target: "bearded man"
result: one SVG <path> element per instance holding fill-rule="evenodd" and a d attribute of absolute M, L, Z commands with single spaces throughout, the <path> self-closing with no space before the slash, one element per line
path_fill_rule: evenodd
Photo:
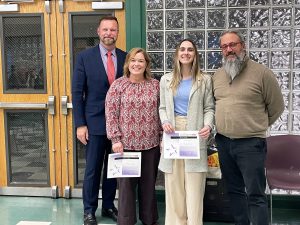
<path fill-rule="evenodd" d="M 98 198 L 102 168 L 104 163 L 102 183 L 102 216 L 108 217 L 116 221 L 118 212 L 114 204 L 117 183 L 115 179 L 107 179 L 107 165 L 108 155 L 111 151 L 111 142 L 106 135 L 105 106 L 105 99 L 108 90 L 113 81 L 123 75 L 123 69 L 126 53 L 120 49 L 116 48 L 116 41 L 118 37 L 119 27 L 117 18 L 113 16 L 105 16 L 100 19 L 97 31 L 100 41 L 96 46 L 83 51 L 77 55 L 72 84 L 72 98 L 74 119 L 77 137 L 80 142 L 86 146 L 86 166 L 82 193 L 84 209 L 84 225 L 98 225 L 95 214 L 98 207 Z"/>
<path fill-rule="evenodd" d="M 215 102 L 216 106 L 215 110 L 216 127 L 217 133 L 215 138 L 219 152 L 219 156 L 222 174 L 226 184 L 228 193 L 230 200 L 231 210 L 236 225 L 249 225 L 250 221 L 254 225 L 268 225 L 269 218 L 268 213 L 268 204 L 265 192 L 266 186 L 266 181 L 264 165 L 267 151 L 266 147 L 266 131 L 279 117 L 284 109 L 284 103 L 282 94 L 274 73 L 263 65 L 255 62 L 246 55 L 245 42 L 243 37 L 238 31 L 232 30 L 227 30 L 222 33 L 220 37 L 220 45 L 223 56 L 223 66 L 216 71 L 213 78 Z"/>

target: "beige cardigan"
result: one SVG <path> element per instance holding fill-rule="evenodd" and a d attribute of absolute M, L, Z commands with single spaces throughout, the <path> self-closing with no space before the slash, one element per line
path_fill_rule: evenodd
<path fill-rule="evenodd" d="M 215 110 L 212 88 L 212 80 L 210 75 L 204 75 L 196 80 L 192 86 L 189 98 L 188 110 L 187 117 L 187 130 L 200 130 L 204 125 L 208 125 L 213 128 L 214 118 L 214 108 Z M 160 105 L 159 109 L 160 119 L 162 123 L 169 121 L 175 128 L 175 117 L 174 110 L 173 93 L 170 84 L 174 73 L 169 73 L 162 76 L 160 83 Z M 201 141 L 200 148 L 200 159 L 185 159 L 185 172 L 207 172 L 207 146 L 206 141 Z M 167 173 L 172 173 L 173 159 L 165 159 L 162 151 L 159 167 L 160 170 Z"/>

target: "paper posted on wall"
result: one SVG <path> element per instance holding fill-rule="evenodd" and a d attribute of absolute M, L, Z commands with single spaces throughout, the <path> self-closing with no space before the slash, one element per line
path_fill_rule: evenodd
<path fill-rule="evenodd" d="M 108 161 L 107 178 L 111 178 L 130 177 L 140 177 L 141 175 L 141 152 L 125 152 L 123 153 L 115 153 L 109 154 L 108 159 Z"/>
<path fill-rule="evenodd" d="M 163 144 L 164 156 L 165 158 L 174 159 L 199 159 L 200 157 L 200 140 L 199 136 L 198 131 L 175 131 L 174 133 L 168 134 L 164 133 L 163 136 Z"/>

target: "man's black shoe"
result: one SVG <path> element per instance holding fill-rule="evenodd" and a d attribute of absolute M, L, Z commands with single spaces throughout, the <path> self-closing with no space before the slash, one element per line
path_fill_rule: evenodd
<path fill-rule="evenodd" d="M 91 213 L 85 213 L 84 216 L 84 225 L 96 225 L 98 224 L 96 219 L 95 215 L 94 215 Z"/>
<path fill-rule="evenodd" d="M 102 208 L 102 216 L 105 217 L 111 218 L 112 220 L 117 221 L 118 214 L 118 210 L 114 207 L 110 209 L 108 209 Z"/>

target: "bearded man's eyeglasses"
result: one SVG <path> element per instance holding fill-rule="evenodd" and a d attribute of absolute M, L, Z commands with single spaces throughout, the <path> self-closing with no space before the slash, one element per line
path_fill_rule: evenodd
<path fill-rule="evenodd" d="M 231 49 L 235 49 L 239 43 L 240 44 L 242 43 L 240 42 L 232 42 L 228 44 L 221 45 L 220 48 L 224 51 L 228 49 L 228 47 Z"/>

